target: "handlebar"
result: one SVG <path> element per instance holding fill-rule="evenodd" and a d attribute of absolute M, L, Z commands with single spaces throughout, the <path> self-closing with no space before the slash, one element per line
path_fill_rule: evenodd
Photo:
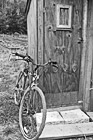
<path fill-rule="evenodd" d="M 44 67 L 48 65 L 50 65 L 56 68 L 57 70 L 58 68 L 58 63 L 56 61 L 52 61 L 50 58 L 49 61 L 43 64 L 36 64 L 35 72 L 39 67 Z"/>
<path fill-rule="evenodd" d="M 33 59 L 28 55 L 26 55 L 20 54 L 16 52 L 17 53 L 11 53 L 14 54 L 16 56 L 21 57 L 24 61 L 28 62 L 32 62 L 30 63 L 35 64 Z"/>
<path fill-rule="evenodd" d="M 52 61 L 50 58 L 49 61 L 43 64 L 38 64 L 34 63 L 34 60 L 28 55 L 26 55 L 20 54 L 16 52 L 17 53 L 11 53 L 13 54 L 20 57 L 25 61 L 27 62 L 31 62 L 32 64 L 36 66 L 35 71 L 40 67 L 44 67 L 48 65 L 50 65 L 57 68 L 58 69 L 57 63 L 58 64 L 56 61 Z"/>
<path fill-rule="evenodd" d="M 22 57 L 24 59 L 26 56 L 22 54 L 20 54 L 16 52 L 17 53 L 11 53 L 17 56 Z"/>

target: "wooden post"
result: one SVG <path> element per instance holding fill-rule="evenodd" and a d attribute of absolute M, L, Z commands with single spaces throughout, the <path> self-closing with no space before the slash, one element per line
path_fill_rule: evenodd
<path fill-rule="evenodd" d="M 43 0 L 39 0 L 38 3 L 38 63 L 42 64 L 43 62 L 43 45 L 44 47 L 43 42 L 43 36 L 44 38 L 43 29 L 43 25 L 44 27 L 43 22 Z"/>
<path fill-rule="evenodd" d="M 90 103 L 90 84 L 91 76 L 92 64 L 92 60 L 93 56 L 92 58 L 93 52 L 93 1 L 91 0 L 89 0 L 91 8 L 90 6 L 90 15 L 89 22 L 87 30 L 88 31 L 87 34 L 87 40 L 85 46 L 86 44 L 85 50 L 83 47 L 83 54 L 82 59 L 83 57 L 81 65 L 82 71 L 80 72 L 84 72 L 81 74 L 83 75 L 82 78 L 82 83 L 84 84 L 80 85 L 84 88 L 82 88 L 83 90 L 82 89 L 83 93 L 83 107 L 85 111 L 89 111 Z M 84 9 L 86 8 L 87 8 L 87 0 L 84 0 Z M 86 11 L 84 10 L 85 12 L 86 14 Z"/>
<path fill-rule="evenodd" d="M 91 0 L 89 0 L 91 8 L 90 9 L 91 12 L 90 17 L 90 21 L 88 27 L 88 33 L 89 31 L 88 40 L 89 38 L 88 44 L 88 48 L 87 53 L 88 53 L 86 61 L 87 66 L 86 64 L 86 74 L 85 72 L 86 76 L 86 80 L 85 89 L 84 99 L 83 97 L 84 103 L 84 109 L 87 111 L 89 109 L 90 105 L 90 89 L 91 75 L 92 66 L 93 52 L 93 1 Z"/>
<path fill-rule="evenodd" d="M 82 52 L 81 57 L 82 55 L 81 62 L 81 66 L 80 77 L 79 92 L 78 100 L 80 101 L 83 100 L 83 95 L 85 88 L 84 83 L 85 79 L 84 75 L 85 77 L 85 62 L 86 64 L 85 59 L 86 55 L 87 43 L 87 7 L 88 3 L 87 0 L 84 0 L 83 3 L 83 20 L 82 35 L 83 41 L 82 48 Z"/>
<path fill-rule="evenodd" d="M 32 0 L 30 6 L 29 12 L 27 18 L 27 23 L 28 37 L 28 53 L 35 61 L 36 63 L 37 61 L 37 9 L 36 11 L 37 5 L 37 0 Z"/>

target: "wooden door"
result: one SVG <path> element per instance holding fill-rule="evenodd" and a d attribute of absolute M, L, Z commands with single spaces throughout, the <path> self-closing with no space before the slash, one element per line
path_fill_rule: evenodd
<path fill-rule="evenodd" d="M 82 42 L 82 0 L 44 0 L 43 3 L 43 62 L 47 62 L 50 58 L 57 61 L 59 65 L 58 72 L 54 73 L 52 68 L 48 68 L 44 73 L 43 78 L 43 89 L 45 93 L 48 106 L 49 104 L 55 106 L 68 105 L 77 104 L 78 96 L 79 85 L 80 71 L 81 54 Z M 66 26 L 61 27 L 57 25 L 58 20 L 64 25 L 69 23 L 70 21 L 70 26 L 66 27 Z M 57 12 L 57 7 L 58 7 L 60 12 Z M 67 7 L 71 7 L 71 9 L 69 8 Z M 69 20 L 68 22 L 68 18 L 70 18 Z M 70 11 L 70 16 L 69 14 Z"/>

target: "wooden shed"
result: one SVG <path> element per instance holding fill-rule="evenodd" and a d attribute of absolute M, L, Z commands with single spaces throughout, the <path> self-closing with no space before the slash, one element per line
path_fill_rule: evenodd
<path fill-rule="evenodd" d="M 93 74 L 93 63 L 92 59 L 93 59 L 92 55 L 93 51 L 93 1 L 91 0 L 27 0 L 26 10 L 27 16 L 28 39 L 29 44 L 28 51 L 28 52 L 34 59 L 37 63 L 43 63 L 49 60 L 49 58 L 50 58 L 57 61 L 59 65 L 58 72 L 55 73 L 51 68 L 48 69 L 44 72 L 42 77 L 40 81 L 40 86 L 45 94 L 47 103 L 47 107 L 60 106 L 67 106 L 78 105 L 78 101 L 83 101 L 83 106 L 84 110 L 89 111 L 89 110 L 93 111 L 93 92 L 92 88 Z"/>

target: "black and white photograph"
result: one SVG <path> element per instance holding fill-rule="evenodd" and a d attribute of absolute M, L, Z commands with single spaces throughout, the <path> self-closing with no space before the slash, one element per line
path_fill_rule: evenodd
<path fill-rule="evenodd" d="M 93 140 L 93 0 L 0 0 L 0 140 Z"/>

